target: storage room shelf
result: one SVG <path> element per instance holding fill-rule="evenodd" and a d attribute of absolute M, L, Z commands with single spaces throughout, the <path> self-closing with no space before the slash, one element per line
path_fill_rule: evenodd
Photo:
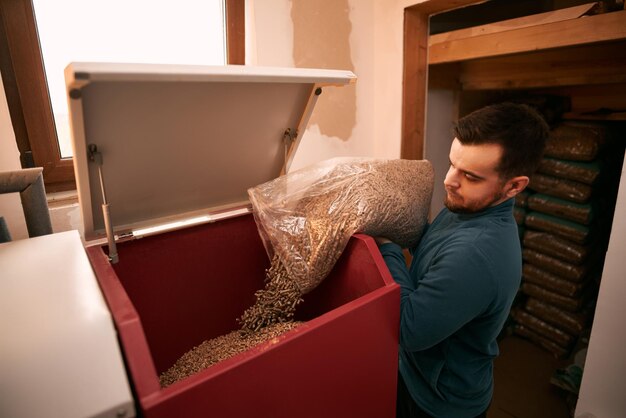
<path fill-rule="evenodd" d="M 582 45 L 613 41 L 626 39 L 626 10 L 590 16 L 585 15 L 555 22 L 545 23 L 539 18 L 535 24 L 529 26 L 519 25 L 514 26 L 509 30 L 502 26 L 502 22 L 483 26 L 482 29 L 466 30 L 460 34 L 466 34 L 461 37 L 443 34 L 432 36 L 429 45 L 429 53 L 428 60 L 429 64 L 441 64 L 497 56 L 543 50 L 578 45 Z"/>

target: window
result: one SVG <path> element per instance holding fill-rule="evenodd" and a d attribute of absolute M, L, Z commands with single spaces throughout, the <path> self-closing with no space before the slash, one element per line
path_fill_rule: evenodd
<path fill-rule="evenodd" d="M 244 0 L 184 1 L 179 2 L 143 1 L 126 2 L 118 0 L 98 3 L 99 8 L 106 4 L 106 9 L 86 10 L 92 2 L 69 0 L 54 2 L 43 0 L 3 0 L 0 4 L 0 68 L 23 167 L 40 166 L 44 168 L 44 177 L 47 191 L 69 190 L 75 188 L 71 151 L 67 137 L 68 130 L 64 79 L 58 75 L 69 61 L 173 62 L 191 64 L 222 64 L 226 53 L 228 64 L 244 64 Z M 217 36 L 226 31 L 225 49 L 222 35 L 217 43 L 220 52 L 209 54 L 209 40 L 204 48 L 201 38 L 215 38 L 216 32 L 211 33 L 219 23 Z M 221 17 L 212 25 L 208 16 L 204 21 L 198 16 L 218 13 Z M 58 14 L 51 8 L 68 9 L 67 13 Z M 176 28 L 173 23 L 185 19 L 183 27 Z M 139 20 L 147 24 L 137 31 Z M 105 33 L 106 39 L 94 35 Z M 91 21 L 87 16 L 94 16 L 98 18 Z M 57 45 L 72 45 L 63 49 Z M 182 42 L 189 47 L 180 48 Z M 222 10 L 227 18 L 222 18 Z M 72 11 L 80 14 L 72 16 Z"/>

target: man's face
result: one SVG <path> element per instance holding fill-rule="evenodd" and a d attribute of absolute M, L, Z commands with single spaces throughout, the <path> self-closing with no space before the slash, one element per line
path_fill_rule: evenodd
<path fill-rule="evenodd" d="M 473 213 L 478 212 L 488 207 L 497 205 L 508 198 L 506 194 L 506 182 L 501 180 L 496 170 L 501 159 L 502 149 L 500 145 L 494 144 L 472 145 L 463 145 L 456 137 L 451 146 L 449 157 L 450 161 L 450 167 L 445 179 L 444 184 L 447 194 L 444 204 L 450 211 L 458 213 Z"/>

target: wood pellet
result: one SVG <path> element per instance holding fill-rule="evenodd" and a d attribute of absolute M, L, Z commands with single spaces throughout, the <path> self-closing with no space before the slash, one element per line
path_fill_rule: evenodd
<path fill-rule="evenodd" d="M 166 387 L 180 380 L 205 369 L 219 362 L 232 357 L 262 343 L 269 341 L 298 326 L 298 322 L 291 321 L 273 324 L 254 332 L 249 332 L 242 330 L 237 330 L 227 334 L 204 342 L 186 353 L 180 358 L 176 362 L 170 369 L 161 374 L 160 379 L 160 383 L 162 387 Z"/>
<path fill-rule="evenodd" d="M 274 324 L 287 322 L 293 319 L 297 305 L 302 301 L 301 294 L 297 285 L 288 275 L 283 265 L 277 256 L 272 259 L 271 268 L 266 272 L 265 288 L 255 293 L 256 301 L 254 305 L 246 310 L 242 316 L 238 321 L 241 325 L 242 330 L 250 332 L 256 332 L 267 326 Z"/>
<path fill-rule="evenodd" d="M 161 387 L 165 387 L 171 384 L 251 348 L 274 338 L 296 327 L 300 323 L 293 320 L 296 307 L 302 300 L 301 295 L 295 283 L 287 277 L 285 269 L 277 257 L 273 257 L 270 268 L 266 271 L 265 288 L 256 292 L 256 303 L 245 311 L 238 321 L 241 325 L 241 329 L 229 333 L 206 341 L 186 353 L 169 369 L 160 376 Z"/>

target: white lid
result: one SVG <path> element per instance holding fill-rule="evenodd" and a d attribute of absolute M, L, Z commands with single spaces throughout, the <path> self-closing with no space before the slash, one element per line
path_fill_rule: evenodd
<path fill-rule="evenodd" d="M 73 418 L 96 417 L 118 417 L 125 410 L 125 417 L 135 416 L 134 403 L 113 321 L 86 254 L 78 232 L 74 230 L 0 244 L 0 329 L 3 333 L 0 348 L 0 416 L 17 418 L 46 417 Z"/>
<path fill-rule="evenodd" d="M 103 200 L 97 164 L 88 160 L 88 145 L 95 144 L 102 157 L 102 174 L 113 227 L 116 233 L 248 204 L 247 189 L 275 178 L 288 168 L 317 98 L 316 90 L 324 86 L 350 84 L 357 79 L 350 71 L 239 66 L 201 66 L 95 63 L 72 63 L 65 70 L 69 104 L 76 178 L 86 238 L 91 239 L 104 235 L 104 222 L 101 207 Z M 286 155 L 283 137 L 287 129 L 297 133 L 291 152 Z"/>

